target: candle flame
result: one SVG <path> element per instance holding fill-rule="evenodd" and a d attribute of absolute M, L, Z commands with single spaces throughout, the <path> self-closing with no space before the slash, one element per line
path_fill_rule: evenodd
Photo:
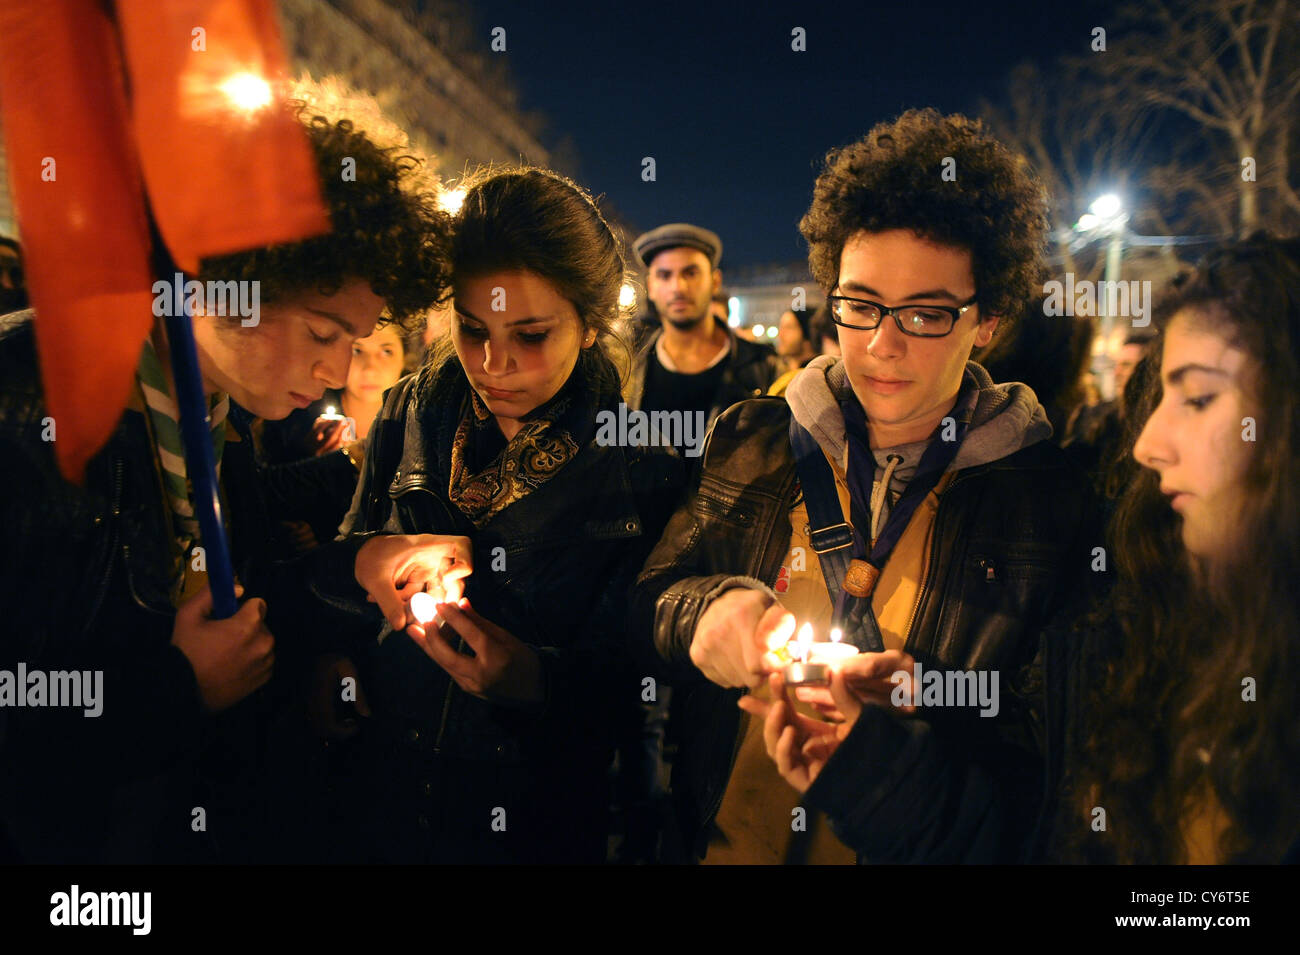
<path fill-rule="evenodd" d="M 810 623 L 805 622 L 799 629 L 796 638 L 798 648 L 801 661 L 806 661 L 810 653 L 813 642 L 813 629 Z"/>
<path fill-rule="evenodd" d="M 435 618 L 437 601 L 428 592 L 418 592 L 411 597 L 410 604 L 411 612 L 422 625 L 427 624 Z"/>
<path fill-rule="evenodd" d="M 841 629 L 837 627 L 830 630 L 830 638 L 832 642 L 837 643 L 841 642 L 843 638 L 843 633 Z"/>

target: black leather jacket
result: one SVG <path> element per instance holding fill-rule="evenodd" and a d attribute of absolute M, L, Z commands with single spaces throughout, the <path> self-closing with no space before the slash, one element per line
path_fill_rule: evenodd
<path fill-rule="evenodd" d="M 965 670 L 996 669 L 1002 673 L 1002 713 L 996 720 L 939 715 L 974 745 L 985 745 L 990 723 L 998 724 L 999 745 L 1012 735 L 1012 744 L 1036 753 L 1032 737 L 1042 730 L 1029 710 L 1016 700 L 1029 689 L 1016 684 L 1036 655 L 1038 633 L 1088 571 L 1090 535 L 1101 531 L 1090 519 L 1091 505 L 1083 479 L 1055 446 L 1043 441 L 1002 459 L 960 471 L 942 497 L 933 528 L 928 570 L 906 649 L 922 663 Z M 703 856 L 709 827 L 721 803 L 741 737 L 739 690 L 726 690 L 705 680 L 688 656 L 695 628 L 710 600 L 743 578 L 773 585 L 790 545 L 789 512 L 797 499 L 797 477 L 788 437 L 790 411 L 783 399 L 763 398 L 735 405 L 718 419 L 707 443 L 699 488 L 674 515 L 638 580 L 633 613 L 635 631 L 674 683 L 674 718 L 683 734 L 673 776 L 673 795 L 688 852 Z M 1026 766 L 1032 793 L 1035 767 Z"/>
<path fill-rule="evenodd" d="M 0 668 L 103 670 L 103 715 L 86 719 L 78 709 L 0 707 L 0 819 L 21 856 L 30 861 L 146 861 L 206 857 L 188 823 L 194 773 L 184 767 L 198 757 L 201 735 L 231 731 L 222 746 L 238 762 L 267 695 L 258 695 L 215 719 L 204 715 L 191 663 L 171 642 L 175 612 L 170 601 L 170 549 L 163 500 L 143 415 L 127 410 L 106 446 L 90 460 L 83 487 L 66 482 L 58 471 L 51 443 L 42 439 L 46 416 L 29 312 L 0 318 L 0 525 L 5 529 L 0 554 Z M 248 420 L 232 409 L 230 419 L 246 440 L 227 442 L 222 461 L 222 487 L 235 567 L 248 595 L 268 599 L 268 625 L 277 638 L 277 673 L 291 666 L 294 626 L 308 612 L 291 597 L 298 571 L 269 561 L 268 511 L 298 495 L 288 470 L 268 485 L 259 472 L 248 439 Z M 174 844 L 153 841 L 164 828 L 185 835 Z M 165 814 L 179 807 L 185 816 L 169 819 Z"/>
<path fill-rule="evenodd" d="M 538 651 L 545 679 L 545 704 L 534 714 L 489 703 L 464 692 L 403 633 L 356 648 L 362 681 L 377 716 L 366 725 L 369 771 L 379 783 L 359 798 L 372 803 L 372 827 L 364 835 L 388 861 L 598 861 L 604 856 L 603 776 L 610 762 L 618 714 L 632 716 L 641 697 L 641 675 L 633 671 L 626 636 L 627 603 L 633 579 L 682 493 L 681 460 L 662 451 L 600 446 L 593 440 L 544 485 L 477 528 L 447 499 L 445 438 L 458 422 L 458 408 L 431 393 L 429 367 L 393 386 L 372 429 L 362 477 L 343 533 L 442 533 L 470 537 L 475 571 L 466 581 L 466 595 L 477 611 Z M 488 831 L 493 808 L 505 807 L 510 821 L 504 834 Z"/>

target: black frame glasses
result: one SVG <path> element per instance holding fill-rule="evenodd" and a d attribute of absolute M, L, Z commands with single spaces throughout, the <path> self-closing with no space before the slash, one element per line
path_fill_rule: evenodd
<path fill-rule="evenodd" d="M 977 303 L 977 294 L 958 307 L 931 305 L 910 305 L 891 308 L 869 300 L 839 295 L 828 295 L 828 309 L 833 322 L 839 326 L 859 330 L 875 330 L 887 316 L 892 316 L 901 333 L 912 337 L 933 338 L 944 337 L 951 334 L 960 316 Z M 929 313 L 943 312 L 951 319 L 943 332 L 922 332 L 906 327 L 904 315 L 908 313 Z M 841 310 L 843 301 L 872 307 L 878 312 L 874 324 L 856 324 L 842 320 Z M 912 314 L 913 321 L 917 315 Z"/>

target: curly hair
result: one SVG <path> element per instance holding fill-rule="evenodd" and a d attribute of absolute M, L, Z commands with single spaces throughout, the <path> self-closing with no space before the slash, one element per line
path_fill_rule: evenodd
<path fill-rule="evenodd" d="M 809 244 L 809 262 L 813 276 L 828 292 L 838 284 L 841 255 L 847 241 L 856 233 L 906 229 L 934 243 L 970 250 L 981 313 L 1000 316 L 1004 323 L 1015 320 L 1040 289 L 1048 224 L 1047 195 L 1023 156 L 1015 154 L 989 135 L 979 121 L 926 109 L 907 111 L 892 122 L 878 124 L 860 141 L 831 151 L 817 180 L 811 206 L 800 222 L 800 231 Z M 947 158 L 955 162 L 955 181 L 943 179 Z"/>
<path fill-rule="evenodd" d="M 1062 855 L 1103 862 L 1172 863 L 1186 861 L 1181 824 L 1210 792 L 1229 819 L 1217 849 L 1224 860 L 1236 862 L 1278 862 L 1300 835 L 1300 730 L 1294 717 L 1300 674 L 1300 609 L 1294 589 L 1300 570 L 1300 405 L 1293 386 L 1300 375 L 1300 241 L 1255 237 L 1217 249 L 1196 272 L 1182 278 L 1156 311 L 1156 325 L 1165 327 L 1174 315 L 1223 337 L 1249 357 L 1241 377 L 1248 412 L 1258 421 L 1252 455 L 1236 490 L 1237 519 L 1224 522 L 1222 543 L 1214 558 L 1192 557 L 1181 544 L 1181 521 L 1160 492 L 1158 473 L 1143 467 L 1121 499 L 1110 530 L 1118 577 L 1113 606 L 1117 623 L 1091 657 L 1081 749 L 1069 770 L 1060 826 Z M 1160 400 L 1160 344 L 1148 356 L 1150 384 L 1130 417 L 1137 423 L 1126 434 L 1127 450 Z M 1083 821 L 1100 804 L 1112 822 L 1107 832 L 1095 833 Z M 1255 680 L 1256 698 L 1243 701 L 1244 679 Z"/>
<path fill-rule="evenodd" d="M 332 232 L 298 242 L 281 244 L 204 259 L 199 267 L 202 280 L 259 280 L 262 302 L 275 302 L 302 290 L 334 295 L 348 280 L 362 279 L 387 303 L 384 318 L 411 332 L 426 311 L 446 298 L 451 280 L 447 254 L 451 218 L 438 207 L 437 193 L 428 187 L 422 159 L 396 146 L 380 147 L 370 135 L 356 128 L 350 119 L 330 119 L 303 100 L 293 100 L 288 105 L 306 130 L 319 173 L 323 200 L 332 224 Z M 355 162 L 355 180 L 341 176 L 345 159 Z"/>

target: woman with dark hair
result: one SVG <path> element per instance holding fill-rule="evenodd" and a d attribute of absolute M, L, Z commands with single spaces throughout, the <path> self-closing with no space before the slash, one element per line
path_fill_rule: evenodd
<path fill-rule="evenodd" d="M 831 684 L 844 723 L 826 728 L 794 716 L 785 701 L 765 709 L 767 747 L 787 780 L 805 793 L 805 805 L 826 810 L 839 837 L 871 860 L 986 861 L 1001 859 L 1159 863 L 1300 861 L 1300 729 L 1294 717 L 1300 680 L 1300 607 L 1294 585 L 1300 570 L 1300 340 L 1300 241 L 1256 237 L 1218 249 L 1161 304 L 1149 390 L 1133 416 L 1142 424 L 1131 452 L 1142 468 L 1118 505 L 1109 550 L 1119 578 L 1103 609 L 1044 636 L 1040 658 L 1046 751 L 1024 759 L 1045 758 L 1049 783 L 1034 832 L 1005 810 L 1011 801 L 985 755 L 951 751 L 920 709 L 901 718 L 894 684 L 914 666 L 906 654 L 863 654 L 848 662 Z"/>
<path fill-rule="evenodd" d="M 448 340 L 433 349 L 422 370 L 394 386 L 371 433 L 362 478 L 343 533 L 461 535 L 472 553 L 472 574 L 464 580 L 464 599 L 438 604 L 439 623 L 415 623 L 362 649 L 356 661 L 372 716 L 363 726 L 353 792 L 363 817 L 356 838 L 369 859 L 443 862 L 601 862 L 606 855 L 607 772 L 619 719 L 632 718 L 645 690 L 632 668 L 624 640 L 627 590 L 666 521 L 680 482 L 676 458 L 642 448 L 606 446 L 597 440 L 598 415 L 617 412 L 626 353 L 613 330 L 625 265 L 618 241 L 589 196 L 572 182 L 547 171 L 524 168 L 492 173 L 471 186 L 453 225 L 454 314 Z M 389 625 L 410 622 L 399 607 Z"/>
<path fill-rule="evenodd" d="M 1092 861 L 1147 862 L 1276 862 L 1296 854 L 1300 828 L 1300 730 L 1294 716 L 1300 682 L 1300 608 L 1294 586 L 1300 567 L 1300 406 L 1294 387 L 1300 379 L 1300 241 L 1254 238 L 1217 251 L 1161 305 L 1165 321 L 1149 373 L 1160 385 L 1137 411 L 1145 421 L 1131 453 L 1143 469 L 1121 500 L 1113 527 L 1113 551 L 1119 574 L 1113 605 L 1118 627 L 1101 627 L 1082 664 L 1080 748 L 1067 770 L 1067 791 L 1058 823 L 1059 846 L 1066 855 Z M 1095 806 L 1104 806 L 1112 823 L 1095 833 L 1086 824 Z"/>

